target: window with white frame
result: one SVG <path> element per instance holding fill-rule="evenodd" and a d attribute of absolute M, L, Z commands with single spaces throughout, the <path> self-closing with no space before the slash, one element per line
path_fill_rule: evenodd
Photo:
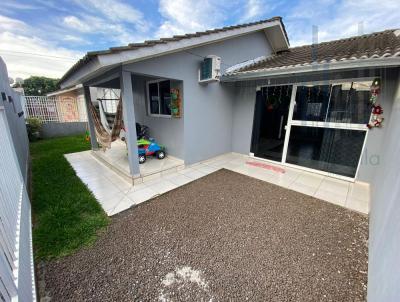
<path fill-rule="evenodd" d="M 147 83 L 148 111 L 149 115 L 154 116 L 158 116 L 171 117 L 171 110 L 170 105 L 171 107 L 170 80 L 157 80 L 148 82 Z"/>
<path fill-rule="evenodd" d="M 361 81 L 346 81 L 320 85 L 311 83 L 297 86 L 293 107 L 292 120 L 289 120 L 290 127 L 285 163 L 293 164 L 355 179 L 368 129 L 365 125 L 369 122 L 371 114 L 370 91 L 373 80 Z"/>

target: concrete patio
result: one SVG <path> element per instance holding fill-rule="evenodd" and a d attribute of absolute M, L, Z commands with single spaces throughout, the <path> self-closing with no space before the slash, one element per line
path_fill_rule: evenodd
<path fill-rule="evenodd" d="M 152 198 L 202 177 L 223 168 L 236 172 L 270 183 L 311 196 L 368 215 L 370 194 L 369 185 L 357 182 L 353 183 L 296 169 L 269 163 L 246 156 L 233 153 L 226 154 L 186 167 L 181 164 L 136 180 L 134 185 L 115 171 L 111 169 L 93 156 L 91 150 L 77 153 L 67 154 L 65 156 L 81 179 L 94 194 L 106 212 L 110 216 L 118 213 Z M 157 163 L 164 161 L 153 160 Z"/>

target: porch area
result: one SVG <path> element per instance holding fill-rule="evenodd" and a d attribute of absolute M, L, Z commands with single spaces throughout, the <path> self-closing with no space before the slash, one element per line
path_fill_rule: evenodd
<path fill-rule="evenodd" d="M 89 113 L 88 117 L 92 150 L 91 155 L 114 172 L 121 178 L 130 183 L 141 182 L 148 178 L 156 177 L 164 173 L 171 173 L 184 168 L 183 151 L 183 111 L 181 97 L 183 82 L 178 80 L 161 78 L 150 75 L 136 74 L 118 69 L 112 72 L 107 72 L 85 84 L 85 97 Z M 159 158 L 157 150 L 161 150 L 166 155 Z M 150 147 L 154 144 L 158 149 L 154 151 Z M 139 162 L 139 157 L 144 157 L 144 162 Z M 99 93 L 103 89 L 111 93 Z"/>
<path fill-rule="evenodd" d="M 113 142 L 111 148 L 107 150 L 98 150 L 92 151 L 92 155 L 114 171 L 120 176 L 132 183 L 132 177 L 130 173 L 127 147 L 125 142 L 118 140 Z M 139 165 L 140 175 L 133 178 L 133 181 L 142 181 L 147 178 L 162 173 L 171 173 L 184 168 L 184 161 L 174 157 L 167 155 L 164 159 L 160 160 L 154 157 L 148 157 L 144 164 Z"/>

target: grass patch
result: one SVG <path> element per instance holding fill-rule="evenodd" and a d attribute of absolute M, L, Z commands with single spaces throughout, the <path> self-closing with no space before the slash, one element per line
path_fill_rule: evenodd
<path fill-rule="evenodd" d="M 82 151 L 90 149 L 90 143 L 85 141 L 84 136 L 80 135 L 43 140 L 31 143 L 30 148 L 32 163 L 32 204 L 34 221 L 33 240 L 36 259 L 49 259 L 64 256 L 72 253 L 80 248 L 91 244 L 96 239 L 98 232 L 108 224 L 109 219 L 93 195 L 77 176 L 63 154 Z"/>

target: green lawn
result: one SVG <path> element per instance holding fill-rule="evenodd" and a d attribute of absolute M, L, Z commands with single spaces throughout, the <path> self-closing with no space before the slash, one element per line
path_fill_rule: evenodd
<path fill-rule="evenodd" d="M 90 143 L 84 140 L 84 135 L 41 140 L 30 144 L 30 149 L 32 160 L 32 201 L 34 222 L 33 241 L 36 259 L 49 259 L 67 255 L 82 247 L 90 244 L 96 239 L 98 232 L 108 224 L 108 218 L 92 194 L 76 175 L 74 171 L 62 154 L 82 151 L 90 149 Z"/>

